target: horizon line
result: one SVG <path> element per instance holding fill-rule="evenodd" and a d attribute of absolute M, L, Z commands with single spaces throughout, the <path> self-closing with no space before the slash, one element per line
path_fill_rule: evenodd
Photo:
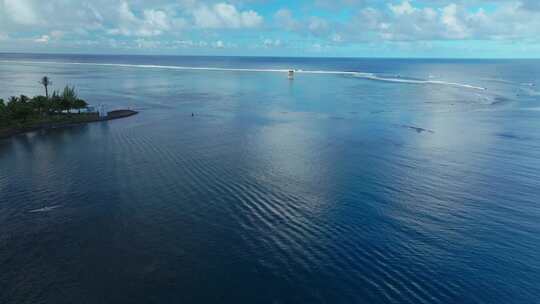
<path fill-rule="evenodd" d="M 94 56 L 129 56 L 152 57 L 207 57 L 246 58 L 290 58 L 335 59 L 395 59 L 430 60 L 540 60 L 540 57 L 459 57 L 414 57 L 416 56 L 408 57 L 392 56 L 382 57 L 372 56 L 374 57 L 357 56 L 359 57 L 343 56 L 286 56 L 276 55 L 272 56 L 268 55 L 207 55 L 183 54 L 139 54 L 117 53 L 94 53 L 72 52 L 24 52 L 0 51 L 0 55 L 8 55 L 12 54 L 21 55 L 71 55 Z"/>

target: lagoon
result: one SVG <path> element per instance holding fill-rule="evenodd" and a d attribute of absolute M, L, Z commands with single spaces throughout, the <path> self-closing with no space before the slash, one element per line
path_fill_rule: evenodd
<path fill-rule="evenodd" d="M 441 60 L 276 58 L 0 54 L 0 99 L 17 94 L 40 95 L 39 78 L 48 74 L 55 86 L 74 85 L 87 102 L 109 108 L 132 108 L 140 114 L 126 119 L 26 134 L 0 141 L 0 303 L 113 303 L 214 302 L 258 303 L 534 303 L 540 296 L 540 97 L 540 60 Z M 291 68 L 306 71 L 331 71 L 340 73 L 297 73 L 291 82 L 284 71 Z"/>

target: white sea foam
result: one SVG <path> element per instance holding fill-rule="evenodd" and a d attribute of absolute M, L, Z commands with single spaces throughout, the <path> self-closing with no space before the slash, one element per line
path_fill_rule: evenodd
<path fill-rule="evenodd" d="M 45 61 L 16 61 L 2 60 L 0 62 L 5 63 L 35 64 L 43 64 L 66 65 L 82 65 L 93 66 L 116 67 L 138 68 L 157 69 L 182 70 L 191 70 L 214 71 L 229 71 L 252 72 L 288 72 L 288 69 L 253 69 L 231 68 L 207 67 L 193 67 L 181 66 L 159 65 L 135 64 L 109 63 L 101 63 L 79 62 L 67 62 Z"/>
<path fill-rule="evenodd" d="M 472 85 L 459 83 L 451 82 L 436 80 L 422 80 L 401 78 L 397 78 L 381 77 L 376 75 L 372 73 L 355 73 L 356 77 L 385 82 L 404 83 L 410 84 L 437 85 L 442 85 L 459 87 L 478 90 L 486 90 L 486 88 Z"/>
<path fill-rule="evenodd" d="M 83 65 L 94 66 L 115 67 L 138 68 L 157 69 L 180 70 L 211 71 L 238 72 L 258 72 L 262 73 L 266 72 L 279 73 L 288 73 L 290 69 L 260 69 L 208 67 L 193 67 L 183 66 L 161 65 L 135 64 L 109 63 L 72 62 L 42 61 L 20 61 L 0 60 L 1 63 L 39 64 L 73 65 Z M 486 88 L 477 86 L 459 83 L 436 80 L 420 80 L 401 78 L 393 78 L 381 77 L 371 73 L 367 73 L 351 71 L 308 70 L 303 70 L 299 69 L 294 71 L 299 74 L 319 74 L 342 75 L 348 75 L 360 78 L 377 81 L 398 83 L 413 84 L 436 85 L 445 85 L 480 90 L 486 90 Z"/>
<path fill-rule="evenodd" d="M 36 213 L 49 212 L 61 207 L 61 205 L 56 205 L 52 206 L 49 206 L 37 209 L 35 209 L 28 212 L 32 213 Z"/>
<path fill-rule="evenodd" d="M 494 82 L 507 84 L 511 84 L 515 85 L 520 84 L 516 82 L 500 78 L 483 78 L 482 80 L 488 81 L 490 82 Z"/>
<path fill-rule="evenodd" d="M 69 62 L 47 61 L 20 61 L 0 60 L 1 64 L 2 63 L 38 64 L 72 65 L 104 66 L 109 67 L 147 68 L 152 69 L 188 70 L 213 71 L 245 72 L 264 72 L 287 73 L 291 70 L 289 69 L 271 69 L 249 68 L 232 68 L 210 67 L 191 67 L 185 66 L 163 65 L 133 64 L 111 63 L 101 63 L 79 62 Z M 312 74 L 328 74 L 351 75 L 357 74 L 357 72 L 347 71 L 336 71 L 314 70 L 303 70 L 299 69 L 294 71 L 297 73 Z"/>

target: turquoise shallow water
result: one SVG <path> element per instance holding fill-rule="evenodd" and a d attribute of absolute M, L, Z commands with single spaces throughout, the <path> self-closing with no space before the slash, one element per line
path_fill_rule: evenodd
<path fill-rule="evenodd" d="M 536 303 L 540 297 L 540 133 L 540 61 L 499 61 L 322 59 L 39 55 L 1 54 L 0 59 L 0 98 L 15 94 L 40 95 L 39 78 L 48 74 L 57 89 L 67 84 L 76 85 L 84 99 L 107 108 L 132 107 L 141 113 L 128 119 L 28 134 L 0 141 L 0 303 L 150 303 L 177 302 L 296 303 Z M 304 70 L 291 82 L 280 69 Z M 189 69 L 185 67 L 218 68 L 222 70 Z M 309 71 L 333 71 L 338 73 L 305 73 Z"/>

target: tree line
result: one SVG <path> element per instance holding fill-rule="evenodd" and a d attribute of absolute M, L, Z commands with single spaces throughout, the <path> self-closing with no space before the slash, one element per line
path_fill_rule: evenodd
<path fill-rule="evenodd" d="M 10 97 L 7 102 L 0 98 L 0 125 L 7 126 L 20 122 L 24 123 L 30 120 L 39 120 L 47 117 L 59 115 L 71 115 L 71 110 L 77 110 L 80 114 L 80 110 L 86 108 L 88 104 L 83 99 L 79 98 L 75 88 L 67 86 L 61 92 L 55 91 L 49 96 L 48 87 L 52 84 L 47 77 L 43 77 L 40 82 L 45 87 L 45 96 L 40 95 L 31 98 L 24 95 Z"/>

